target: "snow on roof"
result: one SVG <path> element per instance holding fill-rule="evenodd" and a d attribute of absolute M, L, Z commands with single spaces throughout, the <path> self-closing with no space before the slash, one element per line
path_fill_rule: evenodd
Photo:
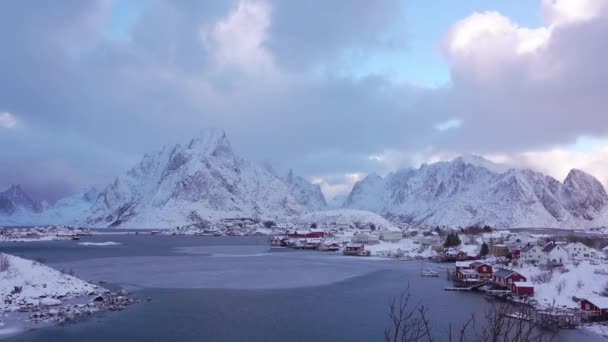
<path fill-rule="evenodd" d="M 543 248 L 543 252 L 549 253 L 550 252 L 556 247 L 557 247 L 557 244 L 553 243 L 549 243 Z"/>
<path fill-rule="evenodd" d="M 590 298 L 584 298 L 588 301 L 600 309 L 608 309 L 608 297 L 594 297 Z"/>
<path fill-rule="evenodd" d="M 458 267 L 469 267 L 471 265 L 472 261 L 456 261 L 456 262 L 455 266 Z"/>
<path fill-rule="evenodd" d="M 534 284 L 530 282 L 514 282 L 514 285 L 517 287 L 534 287 Z"/>
<path fill-rule="evenodd" d="M 470 266 L 475 267 L 484 265 L 488 266 L 490 265 L 484 262 L 476 261 L 470 264 Z"/>
<path fill-rule="evenodd" d="M 535 245 L 527 245 L 523 247 L 521 251 L 522 252 L 524 253 L 529 251 L 535 247 Z"/>
<path fill-rule="evenodd" d="M 477 271 L 474 270 L 464 269 L 463 270 L 459 270 L 459 272 L 465 275 L 474 275 L 478 274 Z"/>
<path fill-rule="evenodd" d="M 573 242 L 575 243 L 570 243 L 564 246 L 564 249 L 571 251 L 573 248 L 581 248 L 587 250 L 592 249 L 594 249 L 580 242 Z"/>
<path fill-rule="evenodd" d="M 502 278 L 506 278 L 515 273 L 515 271 L 506 269 L 499 269 L 498 271 L 494 272 L 494 276 L 495 275 Z"/>
<path fill-rule="evenodd" d="M 462 251 L 469 255 L 474 256 L 472 255 L 477 255 L 479 251 L 479 245 L 462 245 L 458 248 Z"/>

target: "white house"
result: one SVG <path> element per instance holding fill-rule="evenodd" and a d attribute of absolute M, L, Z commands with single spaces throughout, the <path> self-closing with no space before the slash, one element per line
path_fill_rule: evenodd
<path fill-rule="evenodd" d="M 520 260 L 530 262 L 536 262 L 546 264 L 561 264 L 569 260 L 570 258 L 564 246 L 550 242 L 543 247 L 536 245 L 528 245 L 523 248 L 522 247 Z"/>
<path fill-rule="evenodd" d="M 544 260 L 545 256 L 543 250 L 543 248 L 537 245 L 534 245 L 530 244 L 528 245 L 523 247 L 521 251 L 520 261 L 521 260 L 529 262 L 539 262 L 543 260 Z"/>
<path fill-rule="evenodd" d="M 545 256 L 543 261 L 547 264 L 562 264 L 568 260 L 569 260 L 569 256 L 566 250 L 563 245 L 556 244 L 552 242 L 550 242 L 543 248 L 543 252 Z"/>
<path fill-rule="evenodd" d="M 563 247 L 567 252 L 570 259 L 573 260 L 584 260 L 589 261 L 598 259 L 599 256 L 598 251 L 583 244 L 579 242 L 575 242 L 577 243 L 572 243 L 568 244 Z"/>
<path fill-rule="evenodd" d="M 362 232 L 355 234 L 351 241 L 355 243 L 371 244 L 375 244 L 379 242 L 379 237 L 376 235 L 368 233 Z"/>
<path fill-rule="evenodd" d="M 383 230 L 379 231 L 379 236 L 380 240 L 387 241 L 398 241 L 402 239 L 403 238 L 403 234 L 401 230 Z"/>

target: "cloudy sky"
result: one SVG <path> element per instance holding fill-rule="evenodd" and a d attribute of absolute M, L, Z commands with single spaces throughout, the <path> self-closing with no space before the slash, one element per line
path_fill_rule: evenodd
<path fill-rule="evenodd" d="M 249 159 L 271 163 L 279 169 L 293 168 L 295 172 L 321 184 L 328 197 L 348 191 L 352 183 L 371 172 L 383 174 L 397 169 L 471 153 L 516 166 L 532 167 L 562 179 L 571 167 L 582 168 L 606 183 L 608 179 L 608 67 L 608 0 L 468 1 L 388 0 L 378 1 L 356 0 L 307 1 L 271 0 L 200 1 L 196 0 L 86 0 L 34 1 L 0 1 L 0 75 L 0 188 L 18 182 L 36 198 L 54 200 L 88 185 L 102 187 L 139 160 L 144 153 L 165 145 L 184 142 L 205 127 L 225 128 L 237 153 Z"/>

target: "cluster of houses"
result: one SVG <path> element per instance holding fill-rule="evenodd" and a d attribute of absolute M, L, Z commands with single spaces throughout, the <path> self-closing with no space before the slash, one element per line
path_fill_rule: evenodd
<path fill-rule="evenodd" d="M 478 288 L 483 286 L 491 292 L 499 292 L 521 297 L 533 297 L 535 292 L 535 285 L 523 275 L 514 270 L 506 268 L 500 264 L 504 259 L 493 257 L 492 263 L 481 260 L 480 256 L 457 249 L 448 249 L 442 254 L 443 258 L 457 262 L 451 277 L 456 285 L 465 288 Z M 555 267 L 585 261 L 595 264 L 606 258 L 603 252 L 592 248 L 580 242 L 562 242 L 550 241 L 543 244 L 539 241 L 534 243 L 528 242 L 519 246 L 509 248 L 509 256 L 512 261 L 517 261 L 521 264 L 532 264 L 542 267 Z M 586 320 L 608 320 L 608 298 L 600 295 L 577 299 L 580 312 Z M 496 253 L 490 247 L 490 254 L 499 255 L 505 255 L 503 251 Z M 499 244 L 499 247 L 507 245 Z"/>
<path fill-rule="evenodd" d="M 495 270 L 491 264 L 481 261 L 458 261 L 456 264 L 456 270 L 453 278 L 456 284 L 463 286 L 476 286 L 489 285 L 494 289 L 504 290 L 509 291 L 513 294 L 521 296 L 534 296 L 534 285 L 527 281 L 526 277 L 513 270 L 502 268 Z"/>
<path fill-rule="evenodd" d="M 285 231 L 283 235 L 274 236 L 270 238 L 270 245 L 273 247 L 288 247 L 298 249 L 306 249 L 324 251 L 338 251 L 342 250 L 344 255 L 369 256 L 370 252 L 364 247 L 367 245 L 376 244 L 382 241 L 400 241 L 403 237 L 402 231 L 386 230 L 382 230 L 373 232 L 369 231 L 359 231 L 352 235 L 337 234 L 320 229 L 311 228 L 304 230 L 299 230 Z"/>
<path fill-rule="evenodd" d="M 474 251 L 463 249 L 464 246 L 480 246 L 480 240 L 487 243 L 489 248 L 489 255 L 500 258 L 502 257 L 510 259 L 542 266 L 561 266 L 567 263 L 572 262 L 589 261 L 593 263 L 597 262 L 608 257 L 608 247 L 601 251 L 592 248 L 580 242 L 548 241 L 546 236 L 536 236 L 533 234 L 517 234 L 506 231 L 495 231 L 483 234 L 479 240 L 472 241 L 470 245 L 465 245 L 454 248 L 446 249 L 438 254 L 439 261 L 450 262 L 470 260 L 474 260 L 479 258 L 479 248 Z"/>
<path fill-rule="evenodd" d="M 563 243 L 549 242 L 543 246 L 530 244 L 523 247 L 519 255 L 519 259 L 526 262 L 542 264 L 553 266 L 559 266 L 569 261 L 595 261 L 601 258 L 601 253 L 596 250 L 585 245 L 579 242 L 569 243 Z"/>
<path fill-rule="evenodd" d="M 10 228 L 0 229 L 0 241 L 26 241 L 49 240 L 78 240 L 83 236 L 88 236 L 92 235 L 91 231 L 88 229 L 63 226 L 47 226 L 45 227 L 22 228 L 8 229 Z"/>

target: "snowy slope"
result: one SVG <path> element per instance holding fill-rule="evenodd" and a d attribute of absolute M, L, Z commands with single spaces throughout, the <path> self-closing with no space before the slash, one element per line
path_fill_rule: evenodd
<path fill-rule="evenodd" d="M 315 223 L 319 229 L 333 226 L 342 227 L 368 227 L 372 225 L 377 229 L 399 230 L 395 225 L 379 215 L 368 211 L 347 209 L 338 209 L 334 210 L 318 211 L 305 214 L 295 219 L 294 222 L 301 226 L 308 227 Z"/>
<path fill-rule="evenodd" d="M 563 184 L 549 176 L 528 169 L 511 169 L 495 164 L 480 157 L 469 157 L 422 166 L 417 170 L 409 169 L 390 174 L 385 177 L 371 175 L 356 184 L 346 202 L 344 207 L 374 211 L 394 221 L 432 225 L 460 226 L 489 224 L 498 227 L 558 227 L 573 228 L 603 226 L 608 222 L 607 215 L 608 197 L 602 185 L 593 177 L 581 171 L 573 170 L 568 176 Z"/>
<path fill-rule="evenodd" d="M 232 148 L 224 132 L 220 130 L 206 130 L 198 137 L 192 140 L 185 146 L 166 147 L 157 153 L 145 155 L 142 161 L 125 174 L 120 176 L 100 194 L 95 204 L 90 210 L 83 224 L 95 227 L 106 227 L 165 228 L 205 222 L 223 218 L 251 218 L 270 219 L 301 214 L 307 209 L 295 199 L 287 185 L 270 173 L 266 168 L 239 158 L 233 154 Z"/>
<path fill-rule="evenodd" d="M 103 291 L 98 287 L 88 283 L 73 276 L 65 274 L 36 262 L 29 260 L 6 254 L 0 254 L 0 258 L 4 258 L 8 265 L 8 270 L 0 272 L 0 311 L 10 311 L 17 310 L 21 302 L 31 303 L 36 306 L 41 303 L 50 302 L 52 298 L 74 297 L 85 295 L 92 292 Z M 22 287 L 20 292 L 14 291 L 15 287 Z M 59 301 L 54 298 L 53 301 Z"/>
<path fill-rule="evenodd" d="M 300 176 L 294 175 L 291 169 L 283 180 L 296 200 L 302 205 L 311 210 L 322 210 L 326 208 L 327 204 L 318 184 L 312 184 Z"/>

